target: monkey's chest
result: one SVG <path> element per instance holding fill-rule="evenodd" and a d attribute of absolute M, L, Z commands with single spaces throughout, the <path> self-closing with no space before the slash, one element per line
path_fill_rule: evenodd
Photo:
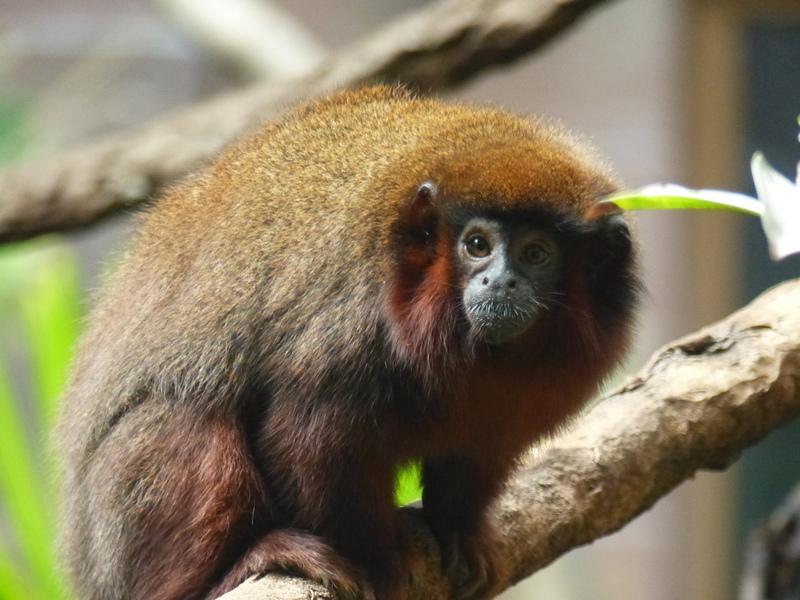
<path fill-rule="evenodd" d="M 448 441 L 455 446 L 463 444 L 473 447 L 477 445 L 498 448 L 507 447 L 509 451 L 520 452 L 535 441 L 552 433 L 580 409 L 594 390 L 594 386 L 575 376 L 570 377 L 556 371 L 533 368 L 524 369 L 513 367 L 495 366 L 491 369 L 477 369 L 466 378 L 447 402 L 449 408 L 447 420 Z"/>

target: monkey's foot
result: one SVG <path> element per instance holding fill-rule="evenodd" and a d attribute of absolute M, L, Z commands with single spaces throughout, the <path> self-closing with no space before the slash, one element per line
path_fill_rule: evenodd
<path fill-rule="evenodd" d="M 321 583 L 336 593 L 337 597 L 343 600 L 376 600 L 374 592 L 370 585 L 365 584 L 366 579 L 345 559 L 331 548 L 327 543 L 317 536 L 293 529 L 281 529 L 272 531 L 259 540 L 234 566 L 206 598 L 213 599 L 236 587 L 250 577 L 264 574 L 268 572 L 281 572 L 300 576 Z"/>

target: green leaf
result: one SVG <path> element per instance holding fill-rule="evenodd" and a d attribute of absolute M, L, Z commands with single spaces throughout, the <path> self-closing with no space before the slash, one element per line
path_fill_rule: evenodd
<path fill-rule="evenodd" d="M 421 499 L 422 495 L 421 474 L 421 465 L 417 460 L 407 465 L 401 469 L 397 477 L 395 492 L 395 501 L 398 506 L 403 506 Z"/>
<path fill-rule="evenodd" d="M 65 383 L 73 345 L 77 337 L 81 310 L 78 263 L 75 255 L 67 245 L 55 239 L 36 240 L 40 245 L 17 261 L 27 274 L 25 284 L 19 287 L 19 299 L 23 325 L 29 343 L 34 381 L 38 393 L 39 409 L 44 427 L 49 430 L 56 414 L 56 401 Z"/>
<path fill-rule="evenodd" d="M 36 476 L 40 469 L 34 460 L 30 440 L 25 434 L 26 426 L 17 401 L 13 393 L 5 370 L 0 367 L 0 437 L 2 441 L 2 451 L 0 455 L 0 497 L 12 524 L 25 560 L 35 574 L 37 582 L 49 587 L 53 584 L 52 542 L 54 538 L 52 524 L 52 513 L 46 502 L 46 491 L 42 489 L 41 482 Z"/>
<path fill-rule="evenodd" d="M 77 268 L 70 250 L 55 238 L 41 238 L 34 241 L 0 247 L 0 279 L 4 284 L 0 292 L 0 323 L 9 327 L 5 333 L 10 343 L 29 351 L 28 362 L 32 368 L 35 392 L 31 410 L 23 412 L 23 401 L 14 391 L 4 368 L 0 363 L 0 435 L 3 439 L 0 454 L 0 501 L 11 523 L 19 560 L 12 564 L 0 551 L 0 590 L 6 585 L 13 586 L 16 577 L 35 590 L 19 598 L 39 597 L 54 600 L 65 596 L 62 583 L 56 574 L 54 556 L 55 524 L 54 491 L 43 447 L 52 421 L 54 404 L 64 380 L 69 350 L 74 341 L 77 316 Z M 19 596 L 7 595 L 0 591 L 0 598 L 15 598 Z"/>
<path fill-rule="evenodd" d="M 611 195 L 605 198 L 600 202 L 612 203 L 624 210 L 657 210 L 680 209 L 732 210 L 760 216 L 763 212 L 763 206 L 758 200 L 743 194 L 714 190 L 696 190 L 673 184 L 655 184 L 636 190 L 626 191 Z"/>
<path fill-rule="evenodd" d="M 21 569 L 19 569 L 14 560 L 11 552 L 0 538 L 0 597 L 4 600 L 46 600 L 42 593 L 31 585 L 29 578 L 24 576 Z"/>
<path fill-rule="evenodd" d="M 715 190 L 695 190 L 672 184 L 647 186 L 638 190 L 626 191 L 611 195 L 601 200 L 600 205 L 610 203 L 624 210 L 707 209 L 732 210 L 759 216 L 768 240 L 771 257 L 775 260 L 779 260 L 791 254 L 800 253 L 800 188 L 772 168 L 760 152 L 755 152 L 751 162 L 751 168 L 758 195 L 758 200 L 742 194 Z"/>

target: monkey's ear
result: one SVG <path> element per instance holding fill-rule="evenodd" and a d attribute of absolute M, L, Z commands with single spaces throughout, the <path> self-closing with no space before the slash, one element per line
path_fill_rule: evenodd
<path fill-rule="evenodd" d="M 587 209 L 584 214 L 584 218 L 587 220 L 595 220 L 614 215 L 620 215 L 624 212 L 619 207 L 612 202 L 603 202 L 601 201 L 594 204 Z"/>
<path fill-rule="evenodd" d="M 587 209 L 584 214 L 584 218 L 592 225 L 603 239 L 601 246 L 603 250 L 604 260 L 618 260 L 631 257 L 633 242 L 627 222 L 624 216 L 624 211 L 611 202 L 598 202 Z"/>
<path fill-rule="evenodd" d="M 433 206 L 433 202 L 438 192 L 436 184 L 432 182 L 425 182 L 419 186 L 411 203 L 408 209 L 406 223 L 412 230 L 423 233 L 427 239 L 433 235 L 436 223 L 435 211 Z"/>

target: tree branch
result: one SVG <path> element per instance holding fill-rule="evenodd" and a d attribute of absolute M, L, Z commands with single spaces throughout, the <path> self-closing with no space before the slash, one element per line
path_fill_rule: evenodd
<path fill-rule="evenodd" d="M 580 418 L 571 430 L 529 459 L 512 480 L 492 513 L 502 535 L 502 549 L 512 569 L 511 584 L 532 574 L 569 550 L 617 530 L 700 469 L 723 469 L 736 460 L 742 451 L 800 413 L 800 279 L 775 287 L 746 307 L 714 325 L 679 340 L 658 351 L 642 371 Z M 272 573 L 259 580 L 247 582 L 226 596 L 225 600 L 332 598 L 319 584 Z M 409 514 L 426 569 L 417 579 L 411 598 L 448 599 L 448 584 L 440 574 L 436 547 L 429 533 Z"/>
<path fill-rule="evenodd" d="M 257 85 L 192 106 L 134 132 L 116 135 L 36 163 L 11 167 L 0 174 L 0 243 L 23 239 L 47 232 L 71 229 L 91 224 L 110 214 L 124 210 L 159 192 L 160 188 L 203 163 L 240 134 L 273 115 L 277 109 L 299 99 L 334 88 L 378 81 L 403 83 L 427 91 L 443 89 L 462 82 L 492 66 L 508 63 L 546 43 L 602 0 L 444 0 L 396 21 L 371 36 L 338 54 L 305 78 L 279 83 Z"/>
<path fill-rule="evenodd" d="M 800 486 L 796 486 L 783 502 L 770 516 L 766 523 L 751 535 L 747 550 L 743 575 L 740 583 L 739 600 L 790 600 L 800 598 Z"/>
<path fill-rule="evenodd" d="M 320 42 L 287 11 L 271 0 L 154 0 L 154 5 L 167 14 L 182 27 L 199 48 L 214 61 L 248 79 L 271 79 L 304 75 L 321 63 L 326 54 Z"/>

